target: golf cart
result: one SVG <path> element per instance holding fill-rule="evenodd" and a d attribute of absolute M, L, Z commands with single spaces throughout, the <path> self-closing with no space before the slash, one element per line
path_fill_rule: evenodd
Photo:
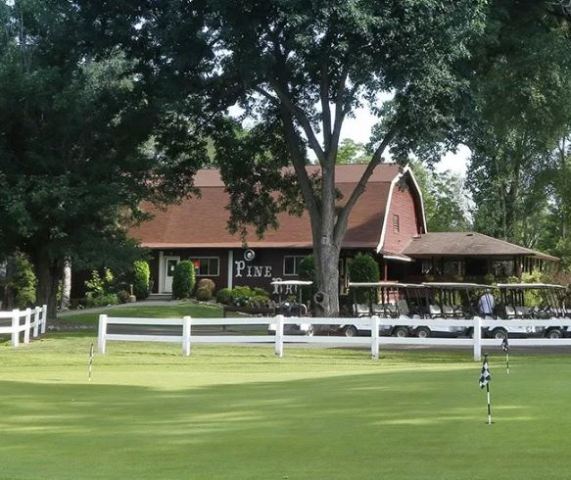
<path fill-rule="evenodd" d="M 500 304 L 497 315 L 503 320 L 519 319 L 523 320 L 546 319 L 563 319 L 567 317 L 567 313 L 562 297 L 566 287 L 556 285 L 539 283 L 529 284 L 519 283 L 521 284 L 497 284 L 500 294 Z M 507 335 L 529 335 L 540 334 L 549 338 L 563 338 L 568 330 L 562 326 L 551 326 L 549 327 L 499 327 L 491 330 L 490 335 L 495 338 L 503 338 Z"/>
<path fill-rule="evenodd" d="M 313 281 L 291 280 L 284 281 L 282 280 L 271 281 L 272 286 L 277 287 L 278 293 L 278 301 L 275 310 L 275 315 L 282 315 L 286 317 L 304 317 L 308 318 L 308 307 L 303 302 L 303 287 L 308 287 L 313 285 Z M 296 324 L 284 324 L 284 334 L 289 335 L 313 335 L 314 330 L 312 324 L 307 322 Z M 287 298 L 283 299 L 284 295 L 282 287 L 297 291 L 297 299 L 293 301 Z M 275 334 L 276 328 L 275 324 L 268 325 L 268 333 Z"/>
<path fill-rule="evenodd" d="M 489 287 L 473 283 L 431 282 L 426 282 L 422 284 L 424 287 L 424 304 L 422 310 L 423 314 L 423 318 L 432 319 L 446 319 L 455 320 L 470 319 L 477 315 L 476 307 L 480 291 L 484 290 Z M 470 328 L 455 326 L 439 326 L 438 330 L 434 330 L 427 326 L 418 326 L 411 333 L 420 338 L 425 338 L 431 336 L 452 336 L 456 337 L 465 335 L 469 337 L 472 333 Z"/>
<path fill-rule="evenodd" d="M 368 317 L 376 315 L 382 319 L 395 319 L 400 317 L 409 315 L 410 312 L 406 298 L 406 288 L 418 287 L 414 285 L 402 284 L 397 282 L 384 281 L 380 282 L 349 282 L 349 288 L 351 291 L 353 299 L 352 308 L 354 317 Z M 341 325 L 339 331 L 350 337 L 360 334 L 365 334 L 370 335 L 370 326 L 368 322 L 363 322 L 362 324 L 356 323 Z M 380 335 L 405 337 L 409 335 L 409 328 L 405 326 L 396 326 L 381 322 Z M 363 303 L 363 295 L 359 295 L 359 291 L 366 292 L 366 297 L 367 303 Z"/>

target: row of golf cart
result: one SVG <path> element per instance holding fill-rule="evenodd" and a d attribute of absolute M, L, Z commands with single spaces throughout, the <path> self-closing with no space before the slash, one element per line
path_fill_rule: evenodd
<path fill-rule="evenodd" d="M 551 320 L 571 318 L 571 309 L 565 306 L 566 287 L 540 283 L 528 284 L 500 284 L 493 286 L 470 283 L 444 283 L 430 282 L 419 284 L 392 282 L 369 283 L 348 283 L 352 302 L 351 317 L 369 317 L 375 315 L 381 318 L 380 335 L 403 337 L 412 336 L 423 338 L 434 336 L 472 337 L 473 333 L 471 327 L 448 326 L 444 325 L 436 329 L 427 325 L 420 325 L 413 327 L 390 322 L 396 319 L 406 320 L 439 319 L 462 320 L 477 317 L 501 321 L 497 327 L 484 328 L 481 334 L 485 337 L 501 339 L 510 336 L 524 337 L 531 336 L 544 336 L 550 338 L 560 338 L 571 336 L 571 328 L 560 326 L 538 327 L 509 326 L 509 320 Z M 312 282 L 290 281 L 281 283 L 298 287 L 298 299 L 294 302 L 279 302 L 279 313 L 288 316 L 300 317 L 308 321 L 295 325 L 288 325 L 288 334 L 316 334 L 308 315 L 308 309 L 302 302 L 302 287 L 309 287 Z M 328 332 L 353 336 L 361 334 L 370 335 L 369 322 L 352 321 L 347 324 L 331 327 Z"/>

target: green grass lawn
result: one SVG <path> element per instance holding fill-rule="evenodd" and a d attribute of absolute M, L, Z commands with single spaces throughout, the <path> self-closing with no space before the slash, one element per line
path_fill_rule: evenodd
<path fill-rule="evenodd" d="M 53 334 L 15 351 L 6 344 L 0 345 L 0 479 L 417 479 L 569 479 L 571 420 L 569 412 L 571 356 L 513 356 L 511 376 L 506 375 L 501 355 L 491 357 L 495 425 L 486 425 L 485 393 L 477 387 L 480 366 L 470 360 L 470 352 L 389 351 L 377 362 L 369 360 L 366 350 L 307 348 L 287 348 L 283 359 L 274 358 L 271 347 L 196 346 L 190 358 L 180 357 L 178 345 L 109 343 L 107 356 L 96 356 L 93 383 L 87 383 L 87 354 L 92 337 L 67 334 Z"/>
<path fill-rule="evenodd" d="M 212 305 L 196 304 L 189 302 L 157 306 L 141 304 L 132 307 L 126 306 L 115 306 L 102 309 L 96 313 L 87 311 L 83 312 L 79 310 L 60 315 L 59 319 L 60 323 L 67 324 L 78 324 L 96 327 L 100 314 L 104 313 L 110 316 L 125 317 L 167 318 L 172 317 L 182 317 L 188 315 L 199 318 L 222 317 L 222 308 L 218 305 Z"/>

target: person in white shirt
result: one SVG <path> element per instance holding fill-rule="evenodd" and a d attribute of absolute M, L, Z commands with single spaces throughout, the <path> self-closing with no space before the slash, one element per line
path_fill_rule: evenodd
<path fill-rule="evenodd" d="M 495 304 L 495 300 L 492 294 L 490 289 L 487 289 L 483 295 L 480 298 L 478 302 L 478 308 L 479 312 L 482 317 L 493 316 Z"/>

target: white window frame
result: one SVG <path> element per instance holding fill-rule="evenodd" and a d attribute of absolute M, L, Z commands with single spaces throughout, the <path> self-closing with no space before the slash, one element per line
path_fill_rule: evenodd
<path fill-rule="evenodd" d="M 299 272 L 297 271 L 297 265 L 295 259 L 298 258 L 304 259 L 305 255 L 284 255 L 283 260 L 283 275 L 286 276 L 298 276 Z M 294 258 L 294 270 L 296 270 L 294 273 L 286 273 L 286 258 Z"/>
<path fill-rule="evenodd" d="M 191 256 L 189 261 L 193 261 L 197 260 L 200 261 L 205 260 L 209 260 L 216 259 L 218 263 L 217 264 L 217 270 L 216 274 L 200 274 L 198 271 L 196 274 L 197 277 L 219 277 L 220 275 L 220 257 L 218 256 Z"/>

